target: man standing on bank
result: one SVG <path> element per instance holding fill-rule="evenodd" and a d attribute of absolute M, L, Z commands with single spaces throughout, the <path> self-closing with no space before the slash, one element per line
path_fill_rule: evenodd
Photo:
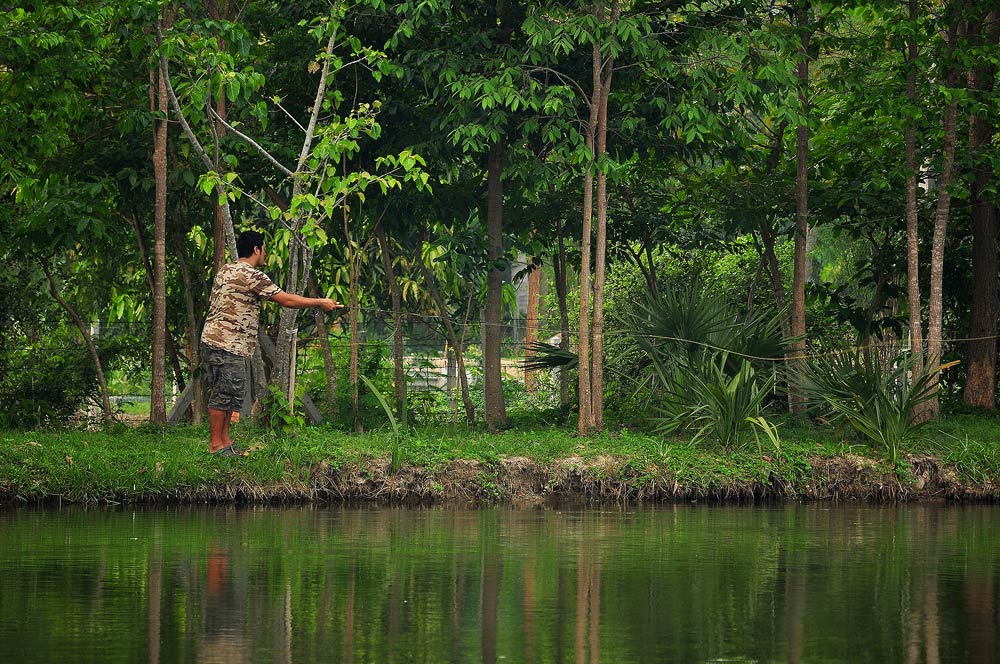
<path fill-rule="evenodd" d="M 243 231 L 236 242 L 239 259 L 223 266 L 216 275 L 210 297 L 209 309 L 201 338 L 203 359 L 209 370 L 212 384 L 208 404 L 210 431 L 210 452 L 229 457 L 241 455 L 242 451 L 230 438 L 229 429 L 232 413 L 242 407 L 246 374 L 246 358 L 251 356 L 256 346 L 261 301 L 267 299 L 289 308 L 319 307 L 328 312 L 343 305 L 329 298 L 308 298 L 285 292 L 277 286 L 259 269 L 265 262 L 264 235 L 255 231 Z"/>

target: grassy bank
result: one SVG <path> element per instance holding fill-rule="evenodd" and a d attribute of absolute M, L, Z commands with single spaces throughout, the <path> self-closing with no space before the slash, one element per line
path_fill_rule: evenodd
<path fill-rule="evenodd" d="M 244 424 L 234 426 L 233 437 L 250 452 L 238 460 L 208 456 L 206 428 L 185 426 L 163 430 L 146 427 L 110 431 L 0 432 L 0 501 L 7 503 L 61 501 L 97 503 L 178 501 L 189 502 L 215 501 L 360 500 L 391 502 L 490 502 L 533 503 L 562 497 L 600 501 L 627 500 L 733 499 L 996 500 L 1000 493 L 1000 421 L 970 416 L 957 416 L 928 427 L 906 450 L 905 461 L 893 467 L 865 444 L 832 438 L 828 430 L 783 424 L 781 450 L 751 445 L 742 451 L 727 451 L 621 430 L 584 439 L 555 428 L 492 434 L 463 427 L 426 429 L 408 433 L 398 448 L 398 469 L 391 468 L 393 441 L 387 432 L 353 435 L 321 427 L 308 427 L 287 435 L 275 435 Z"/>

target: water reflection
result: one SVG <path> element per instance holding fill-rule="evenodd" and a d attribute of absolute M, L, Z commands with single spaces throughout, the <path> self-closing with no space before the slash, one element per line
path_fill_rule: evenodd
<path fill-rule="evenodd" d="M 230 552 L 228 548 L 213 542 L 208 546 L 204 622 L 198 651 L 199 655 L 198 661 L 207 664 L 250 662 L 251 644 L 246 629 L 243 611 L 246 606 L 246 573 L 240 573 L 235 582 L 230 566 Z M 286 624 L 291 625 L 290 605 L 286 601 Z M 290 639 L 290 633 L 286 632 L 286 637 Z"/>
<path fill-rule="evenodd" d="M 773 662 L 989 662 L 999 659 L 997 587 L 1000 510 L 994 507 L 837 507 L 813 505 L 765 508 L 673 506 L 630 510 L 586 511 L 275 509 L 228 509 L 0 511 L 0 650 L 3 662 L 299 662 L 303 661 L 545 663 L 744 661 Z"/>

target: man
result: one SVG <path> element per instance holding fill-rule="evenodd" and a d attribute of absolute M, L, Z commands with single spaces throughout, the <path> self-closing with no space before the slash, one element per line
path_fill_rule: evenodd
<path fill-rule="evenodd" d="M 232 413 L 242 407 L 246 373 L 246 358 L 252 355 L 256 345 L 261 300 L 272 300 L 285 307 L 296 308 L 319 307 L 328 311 L 344 306 L 329 298 L 308 298 L 284 292 L 259 269 L 265 262 L 264 236 L 257 231 L 244 231 L 237 240 L 238 261 L 223 266 L 216 275 L 210 297 L 209 310 L 201 338 L 204 361 L 209 370 L 212 384 L 208 405 L 210 429 L 210 452 L 229 457 L 241 455 L 242 450 L 233 443 L 229 435 L 229 429 Z"/>

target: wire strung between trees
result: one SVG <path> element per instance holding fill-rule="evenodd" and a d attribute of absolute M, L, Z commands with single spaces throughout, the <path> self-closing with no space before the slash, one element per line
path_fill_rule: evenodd
<path fill-rule="evenodd" d="M 652 341 L 668 341 L 697 346 L 750 360 L 772 362 L 801 362 L 816 358 L 835 356 L 847 350 L 859 351 L 875 348 L 886 348 L 891 346 L 909 348 L 909 343 L 901 339 L 896 341 L 879 341 L 861 345 L 848 346 L 834 351 L 785 353 L 774 356 L 761 356 L 740 352 L 703 341 L 674 336 L 636 333 L 612 333 L 605 335 L 612 340 L 629 337 L 646 339 Z M 952 337 L 936 339 L 923 338 L 922 345 L 925 349 L 931 341 L 939 341 L 942 345 L 996 340 L 1000 338 L 1000 334 L 971 337 Z M 15 352 L 55 352 L 81 350 L 78 346 L 22 346 L 11 350 Z M 412 312 L 400 312 L 401 316 L 408 319 L 429 320 L 439 321 L 445 319 L 444 315 Z M 390 317 L 396 315 L 393 311 L 370 307 L 355 307 L 355 311 Z M 102 327 L 96 336 L 100 336 L 108 331 L 125 330 L 132 331 L 135 326 L 117 323 Z M 478 320 L 475 325 L 507 328 L 511 327 L 511 323 L 494 323 Z M 548 322 L 548 318 L 518 318 L 518 324 Z M 429 348 L 439 347 L 438 342 L 409 342 L 407 345 Z M 503 341 L 502 346 L 527 348 L 527 341 Z M 351 310 L 350 306 L 338 309 L 337 318 L 341 317 Z M 343 336 L 335 337 L 329 341 L 336 344 L 343 340 Z M 346 340 L 351 344 L 365 343 L 357 340 Z M 570 338 L 579 336 L 571 331 Z"/>

